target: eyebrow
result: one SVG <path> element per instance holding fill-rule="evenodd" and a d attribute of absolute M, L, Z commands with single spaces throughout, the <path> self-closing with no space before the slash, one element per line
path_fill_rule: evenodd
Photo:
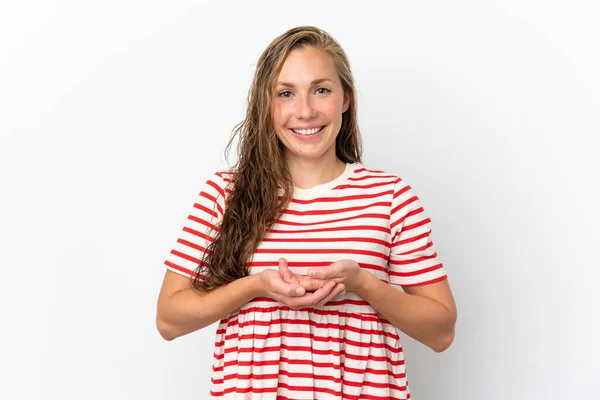
<path fill-rule="evenodd" d="M 321 79 L 317 79 L 311 82 L 311 85 L 316 85 L 325 82 L 330 81 L 328 82 L 333 82 L 331 79 L 327 78 L 319 78 Z M 291 87 L 291 88 L 295 87 L 295 85 L 291 83 L 283 82 L 277 82 L 277 85 L 280 86 Z"/>

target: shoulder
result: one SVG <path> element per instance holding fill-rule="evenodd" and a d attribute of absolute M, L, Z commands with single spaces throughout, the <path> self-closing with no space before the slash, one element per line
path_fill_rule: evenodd
<path fill-rule="evenodd" d="M 208 196 L 214 200 L 225 199 L 231 191 L 231 187 L 233 183 L 234 171 L 222 169 L 214 171 L 213 174 L 208 177 L 205 182 L 201 195 Z"/>
<path fill-rule="evenodd" d="M 400 175 L 393 173 L 371 166 L 367 167 L 363 164 L 359 164 L 358 168 L 355 169 L 354 178 L 357 182 L 366 187 L 370 187 L 379 192 L 383 190 L 385 194 L 390 196 L 391 213 L 394 214 L 400 211 L 407 213 L 413 209 L 421 207 L 419 198 L 416 194 L 411 185 Z"/>
<path fill-rule="evenodd" d="M 233 170 L 228 170 L 222 169 L 224 170 L 218 170 L 213 173 L 213 175 L 208 179 L 223 189 L 227 187 L 231 186 L 234 181 L 234 177 L 235 171 Z"/>
<path fill-rule="evenodd" d="M 366 166 L 361 163 L 357 163 L 357 167 L 355 168 L 352 180 L 361 181 L 372 184 L 380 186 L 389 186 L 393 187 L 403 182 L 402 178 L 396 174 L 388 172 L 384 170 L 375 168 L 372 166 Z"/>

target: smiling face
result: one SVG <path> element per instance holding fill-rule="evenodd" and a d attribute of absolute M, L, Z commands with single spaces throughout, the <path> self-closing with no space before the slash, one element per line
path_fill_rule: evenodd
<path fill-rule="evenodd" d="M 329 157 L 335 157 L 335 142 L 342 123 L 342 113 L 349 109 L 350 97 L 345 94 L 332 57 L 327 52 L 308 46 L 301 49 L 291 51 L 287 57 L 276 81 L 272 110 L 272 117 L 277 136 L 285 146 L 285 159 L 296 158 L 309 160 L 318 160 Z"/>

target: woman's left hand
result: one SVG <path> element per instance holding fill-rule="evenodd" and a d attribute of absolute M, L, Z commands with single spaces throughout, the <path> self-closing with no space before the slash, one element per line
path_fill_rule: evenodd
<path fill-rule="evenodd" d="M 307 273 L 309 277 L 325 280 L 333 280 L 339 283 L 343 283 L 347 291 L 356 293 L 362 286 L 365 281 L 364 273 L 369 273 L 362 269 L 356 261 L 349 259 L 343 259 L 334 262 L 327 267 L 313 267 L 308 270 Z"/>

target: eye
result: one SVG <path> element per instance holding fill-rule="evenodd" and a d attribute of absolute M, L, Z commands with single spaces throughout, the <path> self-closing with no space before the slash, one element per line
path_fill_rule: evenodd
<path fill-rule="evenodd" d="M 283 91 L 278 94 L 279 97 L 285 98 L 289 98 L 291 96 L 291 92 L 289 91 Z"/>
<path fill-rule="evenodd" d="M 332 91 L 326 88 L 322 87 L 316 90 L 317 93 L 318 91 L 318 94 L 325 94 L 330 92 Z"/>

